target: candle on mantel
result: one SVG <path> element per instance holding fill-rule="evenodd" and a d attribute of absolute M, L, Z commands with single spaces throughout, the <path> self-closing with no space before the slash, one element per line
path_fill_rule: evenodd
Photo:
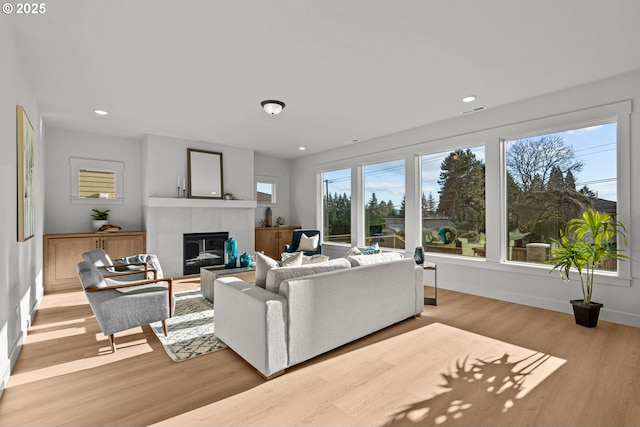
<path fill-rule="evenodd" d="M 186 189 L 186 177 L 183 177 L 183 189 Z"/>
<path fill-rule="evenodd" d="M 177 179 L 177 187 L 180 188 L 180 177 L 178 174 Z"/>

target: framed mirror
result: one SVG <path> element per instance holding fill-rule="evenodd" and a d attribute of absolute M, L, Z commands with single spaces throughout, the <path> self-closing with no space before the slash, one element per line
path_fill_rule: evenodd
<path fill-rule="evenodd" d="M 223 172 L 222 153 L 187 148 L 187 170 L 189 179 L 188 190 L 188 198 L 223 199 Z"/>

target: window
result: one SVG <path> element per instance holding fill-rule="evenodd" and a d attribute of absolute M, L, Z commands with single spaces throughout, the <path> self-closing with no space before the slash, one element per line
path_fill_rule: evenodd
<path fill-rule="evenodd" d="M 115 204 L 123 202 L 123 174 L 124 166 L 123 162 L 95 160 L 90 159 L 70 158 L 71 174 L 71 202 L 75 204 L 83 203 L 86 204 Z"/>
<path fill-rule="evenodd" d="M 571 218 L 579 217 L 588 207 L 612 214 L 617 213 L 617 123 L 607 123 L 506 141 L 507 245 L 507 260 L 537 263 L 542 263 L 548 259 L 553 248 L 553 239 L 559 238 L 559 231 L 564 229 Z M 614 259 L 599 267 L 604 270 L 617 271 L 617 266 Z"/>
<path fill-rule="evenodd" d="M 422 175 L 421 179 L 422 243 L 425 251 L 459 255 L 485 257 L 486 249 L 485 220 L 485 150 L 484 145 L 470 148 L 420 156 Z"/>
<path fill-rule="evenodd" d="M 256 182 L 256 199 L 258 204 L 267 205 L 277 205 L 277 195 L 276 191 L 277 189 L 278 177 L 264 176 L 257 175 L 255 178 Z"/>
<path fill-rule="evenodd" d="M 111 171 L 98 171 L 87 169 L 81 169 L 79 172 L 79 196 L 82 198 L 94 198 L 111 199 L 115 198 L 115 172 Z"/>
<path fill-rule="evenodd" d="M 328 242 L 338 242 L 351 244 L 351 169 L 343 169 L 339 170 L 324 172 L 322 177 L 323 185 L 323 241 Z"/>
<path fill-rule="evenodd" d="M 381 163 L 365 165 L 364 170 L 364 227 L 365 245 L 377 244 L 384 248 L 405 249 L 405 161 L 402 159 Z"/>

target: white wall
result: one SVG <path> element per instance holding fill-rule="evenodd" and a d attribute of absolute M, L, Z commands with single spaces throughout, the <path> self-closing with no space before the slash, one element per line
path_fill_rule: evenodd
<path fill-rule="evenodd" d="M 367 162 L 384 160 L 386 156 L 402 154 L 410 162 L 415 154 L 433 151 L 436 146 L 441 151 L 453 148 L 461 141 L 474 141 L 474 144 L 487 143 L 487 150 L 497 150 L 497 141 L 484 141 L 485 136 L 495 129 L 538 119 L 628 100 L 635 106 L 640 102 L 640 71 L 633 73 L 539 97 L 504 107 L 491 109 L 468 116 L 413 129 L 327 152 L 294 160 L 291 164 L 291 175 L 296 177 L 291 183 L 291 214 L 294 221 L 306 224 L 316 224 L 319 205 L 317 172 L 351 166 Z M 500 226 L 488 213 L 487 226 L 488 236 L 495 236 L 494 243 L 487 242 L 487 260 L 469 259 L 432 255 L 430 260 L 438 262 L 439 287 L 566 312 L 571 312 L 568 300 L 580 297 L 579 285 L 565 285 L 555 273 L 550 275 L 547 267 L 534 266 L 526 267 L 503 264 L 499 258 L 499 242 Z M 630 263 L 630 278 L 615 279 L 600 277 L 594 295 L 595 300 L 604 304 L 600 319 L 640 326 L 640 283 L 639 279 L 640 243 L 640 200 L 637 188 L 632 187 L 640 181 L 640 168 L 632 167 L 630 172 L 632 197 L 629 207 L 621 206 L 631 238 L 628 250 L 634 261 Z M 497 209 L 501 202 L 498 167 L 487 164 L 487 208 Z M 640 151 L 638 147 L 640 131 L 640 116 L 635 111 L 630 114 L 630 158 L 621 160 L 632 165 L 640 164 Z M 414 206 L 415 183 L 410 177 L 407 181 L 407 207 Z M 410 224 L 415 221 L 407 219 L 408 233 Z"/>
<path fill-rule="evenodd" d="M 146 160 L 146 167 L 144 179 L 146 187 L 144 193 L 151 197 L 177 197 L 177 176 L 187 176 L 187 148 L 191 148 L 216 152 L 221 152 L 223 156 L 223 193 L 231 192 L 240 200 L 255 200 L 254 181 L 254 157 L 253 150 L 206 142 L 181 139 L 155 135 L 147 135 L 143 141 L 143 149 Z"/>
<path fill-rule="evenodd" d="M 0 15 L 0 107 L 0 148 L 3 154 L 0 158 L 0 180 L 5 184 L 0 187 L 0 199 L 4 202 L 0 214 L 0 394 L 4 389 L 11 370 L 16 361 L 32 317 L 43 295 L 42 278 L 42 247 L 44 192 L 44 163 L 45 153 L 43 149 L 40 112 L 19 51 L 15 45 L 15 41 L 4 16 Z M 34 165 L 36 220 L 34 237 L 24 242 L 17 242 L 17 226 L 16 105 L 23 105 L 35 130 Z"/>
<path fill-rule="evenodd" d="M 275 178 L 278 180 L 276 189 L 277 201 L 276 205 L 271 205 L 273 222 L 275 224 L 276 218 L 281 217 L 285 219 L 287 225 L 302 225 L 292 222 L 290 214 L 290 161 L 285 159 L 280 159 L 256 154 L 254 158 L 255 168 L 255 175 Z M 255 226 L 258 226 L 261 220 L 265 218 L 266 205 L 259 205 L 255 213 Z"/>
<path fill-rule="evenodd" d="M 177 200 L 177 176 L 187 176 L 187 148 L 192 148 L 223 153 L 223 193 L 232 192 L 238 199 L 255 201 L 254 178 L 254 154 L 251 150 L 204 142 L 186 140 L 154 135 L 147 135 L 142 142 L 145 161 L 145 169 L 143 173 L 144 193 L 150 198 L 162 198 L 173 199 L 165 202 L 160 201 L 150 206 L 147 198 L 144 202 L 144 220 L 147 233 L 147 251 L 158 255 L 165 276 L 177 277 L 182 276 L 182 261 L 183 247 L 182 237 L 184 233 L 216 232 L 227 231 L 238 243 L 239 253 L 254 251 L 254 208 L 233 208 L 233 202 L 214 200 L 207 204 L 206 200 Z"/>
<path fill-rule="evenodd" d="M 91 208 L 110 209 L 109 223 L 121 226 L 123 230 L 137 231 L 142 229 L 142 142 L 131 139 L 46 127 L 46 141 L 47 155 L 45 163 L 46 187 L 44 229 L 45 233 L 92 232 Z M 71 157 L 124 162 L 123 181 L 124 200 L 122 204 L 72 204 L 70 200 L 71 194 L 71 176 L 70 161 Z"/>

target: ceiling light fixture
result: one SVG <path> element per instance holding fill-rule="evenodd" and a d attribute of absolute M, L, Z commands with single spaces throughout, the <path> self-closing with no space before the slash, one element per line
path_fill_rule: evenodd
<path fill-rule="evenodd" d="M 306 149 L 306 147 L 302 146 L 301 145 L 298 149 L 301 151 L 307 150 Z"/>
<path fill-rule="evenodd" d="M 274 115 L 278 114 L 282 111 L 285 106 L 286 105 L 282 102 L 277 100 L 265 100 L 261 102 L 262 109 L 263 108 L 266 113 Z"/>
<path fill-rule="evenodd" d="M 474 101 L 478 98 L 474 95 L 470 95 L 472 96 L 468 96 L 462 99 L 462 102 L 467 103 L 469 103 Z"/>
<path fill-rule="evenodd" d="M 105 116 L 109 114 L 108 111 L 101 109 L 95 109 L 93 110 L 95 114 L 101 116 Z"/>

